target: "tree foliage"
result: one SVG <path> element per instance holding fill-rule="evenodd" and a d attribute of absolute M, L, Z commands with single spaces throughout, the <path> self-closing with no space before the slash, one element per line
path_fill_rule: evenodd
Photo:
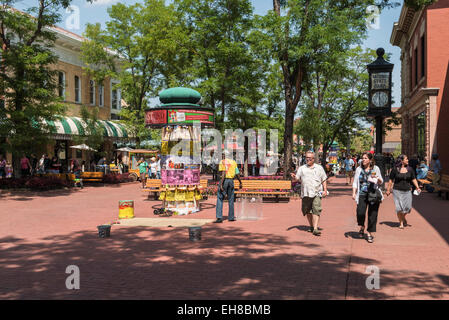
<path fill-rule="evenodd" d="M 51 49 L 55 40 L 55 34 L 49 28 L 60 21 L 59 9 L 66 8 L 71 2 L 67 0 L 44 0 L 36 1 L 36 5 L 23 12 L 13 9 L 14 1 L 0 1 L 0 48 L 1 52 L 0 81 L 0 96 L 4 101 L 4 107 L 0 108 L 0 136 L 4 138 L 3 148 L 12 153 L 15 169 L 18 165 L 18 157 L 25 153 L 30 153 L 39 145 L 45 145 L 51 129 L 44 120 L 55 120 L 57 116 L 63 114 L 64 108 L 57 94 L 56 72 L 53 68 L 58 59 Z"/>
<path fill-rule="evenodd" d="M 85 71 L 101 83 L 107 78 L 119 80 L 119 86 L 122 90 L 124 99 L 126 103 L 120 115 L 132 134 L 137 137 L 138 142 L 147 138 L 152 133 L 144 127 L 144 120 L 145 110 L 148 106 L 150 98 L 156 96 L 160 89 L 167 86 L 179 84 L 182 77 L 182 66 L 186 64 L 185 43 L 185 37 L 178 20 L 178 16 L 171 5 L 166 6 L 163 0 L 147 0 L 143 3 L 137 3 L 133 5 L 117 4 L 108 9 L 110 19 L 106 24 L 106 28 L 102 30 L 100 24 L 87 24 L 85 35 L 89 40 L 83 43 L 82 50 L 82 58 L 87 65 Z"/>

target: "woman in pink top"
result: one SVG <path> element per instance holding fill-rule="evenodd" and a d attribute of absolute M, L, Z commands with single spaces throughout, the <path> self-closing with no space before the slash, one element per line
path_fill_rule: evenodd
<path fill-rule="evenodd" d="M 31 164 L 29 160 L 26 156 L 27 155 L 23 155 L 23 156 L 20 161 L 21 167 L 21 171 L 22 177 L 25 177 L 30 175 Z"/>

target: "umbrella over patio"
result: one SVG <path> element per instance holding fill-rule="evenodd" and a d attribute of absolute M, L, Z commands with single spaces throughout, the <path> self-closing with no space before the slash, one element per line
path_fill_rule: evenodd
<path fill-rule="evenodd" d="M 85 144 L 81 144 L 80 145 L 70 146 L 70 148 L 76 149 L 83 150 L 96 151 L 94 152 L 98 151 L 90 147 Z"/>

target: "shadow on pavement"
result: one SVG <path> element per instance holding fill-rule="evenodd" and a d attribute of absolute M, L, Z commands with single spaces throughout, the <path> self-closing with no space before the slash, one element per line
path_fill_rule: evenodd
<path fill-rule="evenodd" d="M 436 193 L 426 193 L 422 192 L 420 196 L 416 197 L 415 195 L 413 198 L 413 208 L 432 225 L 435 230 L 443 237 L 449 245 L 449 201 L 443 199 L 438 197 Z"/>
<path fill-rule="evenodd" d="M 202 229 L 202 241 L 190 242 L 187 228 L 136 228 L 113 227 L 110 238 L 100 239 L 96 230 L 77 232 L 72 234 L 47 237 L 36 243 L 28 243 L 21 239 L 11 237 L 0 239 L 0 298 L 5 299 L 218 299 L 344 299 L 347 291 L 353 298 L 384 299 L 389 298 L 382 290 L 372 291 L 366 289 L 365 283 L 367 275 L 352 268 L 348 278 L 348 255 L 331 253 L 323 250 L 311 255 L 311 248 L 320 248 L 319 244 L 310 244 L 299 241 L 288 241 L 284 236 L 245 232 L 239 228 L 220 228 L 205 225 Z M 419 293 L 436 297 L 448 288 L 426 283 L 433 279 L 430 275 L 423 273 L 413 277 L 405 273 L 390 273 L 382 271 L 382 288 L 394 287 L 399 284 L 414 288 Z M 80 290 L 67 290 L 65 286 L 67 276 L 66 267 L 74 264 L 80 268 Z M 351 264 L 376 265 L 379 261 L 353 255 Z M 299 252 L 291 252 L 291 246 L 299 248 Z"/>

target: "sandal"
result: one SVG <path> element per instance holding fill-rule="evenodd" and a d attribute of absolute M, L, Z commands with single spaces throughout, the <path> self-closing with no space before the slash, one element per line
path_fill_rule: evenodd
<path fill-rule="evenodd" d="M 368 235 L 366 239 L 368 243 L 373 243 L 373 238 L 374 240 L 373 236 L 369 235 L 369 237 Z"/>
<path fill-rule="evenodd" d="M 362 238 L 364 235 L 365 228 L 361 228 L 359 232 L 359 234 Z"/>

